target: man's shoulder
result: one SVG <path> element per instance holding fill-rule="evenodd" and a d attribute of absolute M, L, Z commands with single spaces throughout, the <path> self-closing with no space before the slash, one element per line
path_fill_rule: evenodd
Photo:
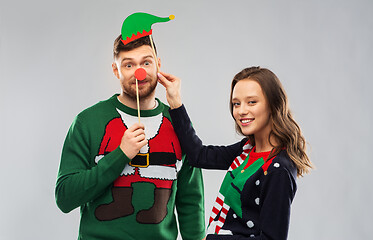
<path fill-rule="evenodd" d="M 168 112 L 169 106 L 168 105 L 158 98 L 156 98 L 156 101 L 158 101 L 158 103 L 162 105 L 165 111 L 166 109 Z"/>
<path fill-rule="evenodd" d="M 108 99 L 100 101 L 93 105 L 81 111 L 77 116 L 79 118 L 84 118 L 97 117 L 97 115 L 103 114 L 111 110 L 113 105 L 113 97 L 115 97 L 115 95 Z"/>
<path fill-rule="evenodd" d="M 160 102 L 158 103 L 162 105 L 162 115 L 166 118 L 172 123 L 172 121 L 169 111 L 170 107 L 166 104 L 157 98 L 157 101 Z"/>

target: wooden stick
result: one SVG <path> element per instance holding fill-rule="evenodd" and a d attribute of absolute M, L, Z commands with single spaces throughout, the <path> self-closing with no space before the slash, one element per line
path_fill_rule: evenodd
<path fill-rule="evenodd" d="M 152 37 L 153 36 L 149 35 L 149 40 L 150 38 L 151 45 L 153 52 L 153 54 L 154 56 L 157 69 L 157 72 L 160 72 L 159 65 L 158 66 L 158 61 L 155 50 L 153 42 Z"/>
<path fill-rule="evenodd" d="M 139 123 L 141 123 L 140 120 L 140 113 L 139 98 L 138 84 L 138 80 L 136 78 L 136 88 L 137 102 L 138 115 L 138 119 Z"/>

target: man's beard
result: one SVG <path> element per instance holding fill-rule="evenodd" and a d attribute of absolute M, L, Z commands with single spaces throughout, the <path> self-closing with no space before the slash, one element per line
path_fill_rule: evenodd
<path fill-rule="evenodd" d="M 141 99 L 145 99 L 151 95 L 155 90 L 157 83 L 157 81 L 153 81 L 150 79 L 146 79 L 144 80 L 151 84 L 149 86 L 143 89 L 139 89 L 139 98 Z M 136 88 L 131 88 L 131 85 L 125 85 L 123 86 L 124 90 L 123 93 L 133 100 L 136 100 L 137 98 L 136 92 Z"/>

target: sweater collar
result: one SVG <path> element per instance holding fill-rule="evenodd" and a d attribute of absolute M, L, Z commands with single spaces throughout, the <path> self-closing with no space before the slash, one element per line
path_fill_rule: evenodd
<path fill-rule="evenodd" d="M 133 116 L 137 116 L 138 113 L 137 110 L 129 107 L 120 102 L 117 97 L 118 97 L 119 94 L 114 94 L 110 99 L 114 106 L 120 110 L 128 114 Z M 155 116 L 159 114 L 163 111 L 164 107 L 163 103 L 157 98 L 156 99 L 157 103 L 158 103 L 156 108 L 155 109 L 147 110 L 140 110 L 140 116 L 143 117 L 150 117 Z"/>
<path fill-rule="evenodd" d="M 264 162 L 266 160 L 271 152 L 272 151 L 260 152 L 255 152 L 256 150 L 256 146 L 254 146 L 251 151 L 250 154 L 250 158 L 256 159 L 263 158 Z"/>

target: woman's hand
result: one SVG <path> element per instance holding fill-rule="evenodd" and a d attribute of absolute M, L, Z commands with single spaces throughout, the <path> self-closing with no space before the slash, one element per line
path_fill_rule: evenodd
<path fill-rule="evenodd" d="M 158 72 L 158 80 L 166 89 L 166 95 L 168 103 L 169 104 L 171 109 L 179 108 L 182 104 L 180 93 L 180 86 L 181 80 L 173 75 L 162 72 Z"/>

